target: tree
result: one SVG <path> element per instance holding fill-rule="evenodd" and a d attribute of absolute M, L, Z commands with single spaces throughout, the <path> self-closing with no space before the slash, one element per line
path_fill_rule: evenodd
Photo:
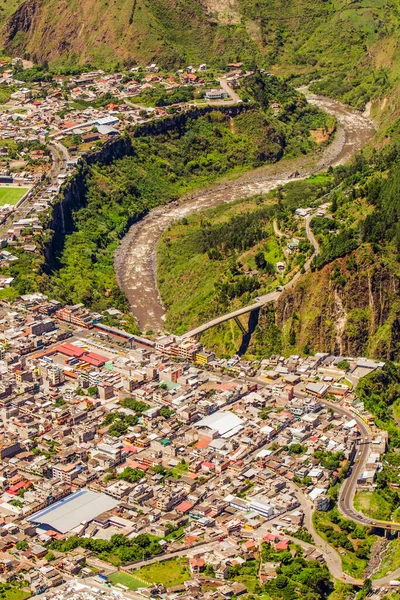
<path fill-rule="evenodd" d="M 265 258 L 264 253 L 261 251 L 255 255 L 255 263 L 258 269 L 263 270 L 264 270 L 265 266 L 266 266 L 267 262 Z"/>
<path fill-rule="evenodd" d="M 346 360 L 342 360 L 337 363 L 337 367 L 342 370 L 348 371 L 350 368 L 350 363 Z"/>
<path fill-rule="evenodd" d="M 45 555 L 45 559 L 49 562 L 54 560 L 55 558 L 55 556 L 53 552 L 49 552 Z"/>
<path fill-rule="evenodd" d="M 302 454 L 306 451 L 306 447 L 298 443 L 294 443 L 289 446 L 288 450 L 290 454 L 298 455 Z"/>
<path fill-rule="evenodd" d="M 21 540 L 16 543 L 16 548 L 19 550 L 23 551 L 28 549 L 29 547 L 29 545 L 27 541 L 25 540 Z"/>
<path fill-rule="evenodd" d="M 275 584 L 278 589 L 282 589 L 286 587 L 287 587 L 289 579 L 284 575 L 279 574 L 275 579 Z"/>
<path fill-rule="evenodd" d="M 215 570 L 213 566 L 208 564 L 205 567 L 204 574 L 208 576 L 209 577 L 215 577 Z"/>

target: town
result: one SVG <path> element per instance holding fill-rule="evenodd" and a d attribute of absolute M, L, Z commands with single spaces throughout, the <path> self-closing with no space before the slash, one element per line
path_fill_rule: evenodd
<path fill-rule="evenodd" d="M 107 589 L 121 598 L 159 597 L 164 598 L 229 598 L 249 591 L 240 576 L 241 568 L 260 560 L 257 578 L 262 585 L 276 576 L 280 555 L 299 543 L 306 558 L 327 565 L 334 576 L 356 585 L 363 582 L 343 571 L 339 554 L 322 540 L 315 528 L 311 513 L 324 514 L 333 507 L 333 491 L 342 481 L 341 498 L 362 490 L 374 490 L 387 444 L 387 433 L 376 428 L 373 417 L 354 394 L 359 380 L 385 365 L 374 360 L 318 354 L 306 358 L 273 356 L 256 364 L 239 359 L 221 360 L 205 350 L 197 340 L 169 336 L 150 341 L 102 324 L 101 317 L 80 306 L 64 306 L 40 294 L 29 294 L 1 306 L 1 447 L 0 560 L 2 581 L 15 586 L 24 581 L 33 594 L 44 594 L 61 585 L 57 598 L 90 598 Z M 339 511 L 362 527 L 385 528 L 393 535 L 400 527 L 395 523 L 378 523 L 355 511 L 353 505 L 339 500 Z M 392 575 L 375 581 L 378 591 L 387 589 Z"/>
<path fill-rule="evenodd" d="M 128 128 L 201 106 L 228 106 L 244 102 L 239 93 L 242 80 L 250 74 L 241 63 L 230 64 L 222 74 L 212 73 L 205 64 L 166 74 L 155 64 L 131 67 L 129 76 L 98 71 L 72 76 L 54 76 L 51 81 L 28 82 L 24 76 L 27 61 L 0 62 L 2 91 L 7 91 L 0 119 L 0 404 L 1 416 L 0 589 L 16 591 L 21 599 L 36 595 L 44 599 L 141 598 L 223 599 L 240 597 L 272 584 L 280 576 L 282 561 L 305 561 L 326 576 L 361 589 L 370 575 L 376 599 L 398 585 L 396 566 L 380 574 L 378 558 L 400 529 L 400 524 L 364 515 L 355 500 L 377 489 L 388 445 L 388 433 L 376 426 L 375 419 L 355 393 L 361 379 L 385 367 L 385 362 L 326 353 L 248 361 L 236 356 L 221 360 L 196 338 L 210 323 L 184 335 L 140 336 L 129 333 L 124 314 L 114 307 L 97 314 L 81 304 L 67 306 L 40 293 L 17 294 L 9 269 L 21 259 L 19 253 L 41 253 L 42 214 L 48 212 L 63 186 L 82 159 Z M 295 215 L 309 223 L 312 208 L 300 208 Z M 288 241 L 287 255 L 299 240 Z M 275 102 L 270 108 L 278 115 L 281 106 Z M 309 232 L 311 244 L 318 253 L 318 244 Z M 276 269 L 283 272 L 286 264 L 277 262 Z M 325 215 L 328 203 L 317 208 Z"/>
<path fill-rule="evenodd" d="M 36 236 L 40 236 L 42 229 L 40 214 L 48 210 L 64 183 L 77 165 L 79 158 L 98 148 L 125 129 L 195 107 L 237 104 L 243 102 L 234 89 L 240 85 L 240 80 L 252 73 L 244 71 L 242 63 L 229 65 L 218 81 L 205 64 L 179 71 L 174 75 L 160 73 L 160 69 L 154 64 L 143 67 L 132 67 L 129 77 L 122 74 L 107 74 L 101 70 L 73 76 L 56 76 L 50 81 L 27 82 L 17 78 L 24 77 L 24 67 L 30 68 L 30 64 L 17 58 L 9 62 L 0 60 L 0 85 L 4 98 L 0 124 L 0 243 L 2 249 L 9 245 L 30 253 L 37 251 Z M 12 286 L 13 278 L 2 274 L 9 264 L 9 256 L 2 254 L 0 277 L 0 290 Z M 280 110 L 277 104 L 273 110 Z"/>

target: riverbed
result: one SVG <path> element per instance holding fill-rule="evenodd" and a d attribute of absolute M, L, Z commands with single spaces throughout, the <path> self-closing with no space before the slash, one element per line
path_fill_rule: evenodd
<path fill-rule="evenodd" d="M 165 311 L 156 284 L 156 249 L 158 241 L 163 233 L 171 223 L 193 213 L 225 203 L 267 192 L 294 179 L 303 179 L 315 173 L 326 170 L 330 166 L 336 166 L 347 163 L 370 140 L 374 133 L 374 126 L 368 116 L 329 98 L 314 95 L 303 89 L 310 103 L 335 116 L 338 124 L 334 139 L 330 144 L 310 155 L 290 160 L 285 159 L 275 164 L 266 166 L 250 171 L 236 179 L 226 180 L 184 196 L 179 200 L 153 210 L 141 220 L 133 225 L 121 242 L 115 254 L 114 265 L 119 285 L 128 298 L 131 310 L 143 332 L 152 331 L 161 333 L 164 329 Z"/>

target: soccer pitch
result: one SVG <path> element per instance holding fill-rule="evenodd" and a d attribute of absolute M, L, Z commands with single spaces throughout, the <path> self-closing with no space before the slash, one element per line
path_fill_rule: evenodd
<path fill-rule="evenodd" d="M 29 188 L 19 187 L 6 187 L 0 186 L 0 206 L 4 206 L 5 204 L 14 205 L 23 197 L 25 193 L 29 191 Z"/>

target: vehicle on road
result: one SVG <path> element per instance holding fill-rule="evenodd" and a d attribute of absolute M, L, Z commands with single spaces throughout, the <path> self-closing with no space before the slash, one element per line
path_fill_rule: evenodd
<path fill-rule="evenodd" d="M 282 292 L 284 291 L 284 287 L 282 286 L 276 286 L 276 288 L 275 288 L 277 292 Z"/>

